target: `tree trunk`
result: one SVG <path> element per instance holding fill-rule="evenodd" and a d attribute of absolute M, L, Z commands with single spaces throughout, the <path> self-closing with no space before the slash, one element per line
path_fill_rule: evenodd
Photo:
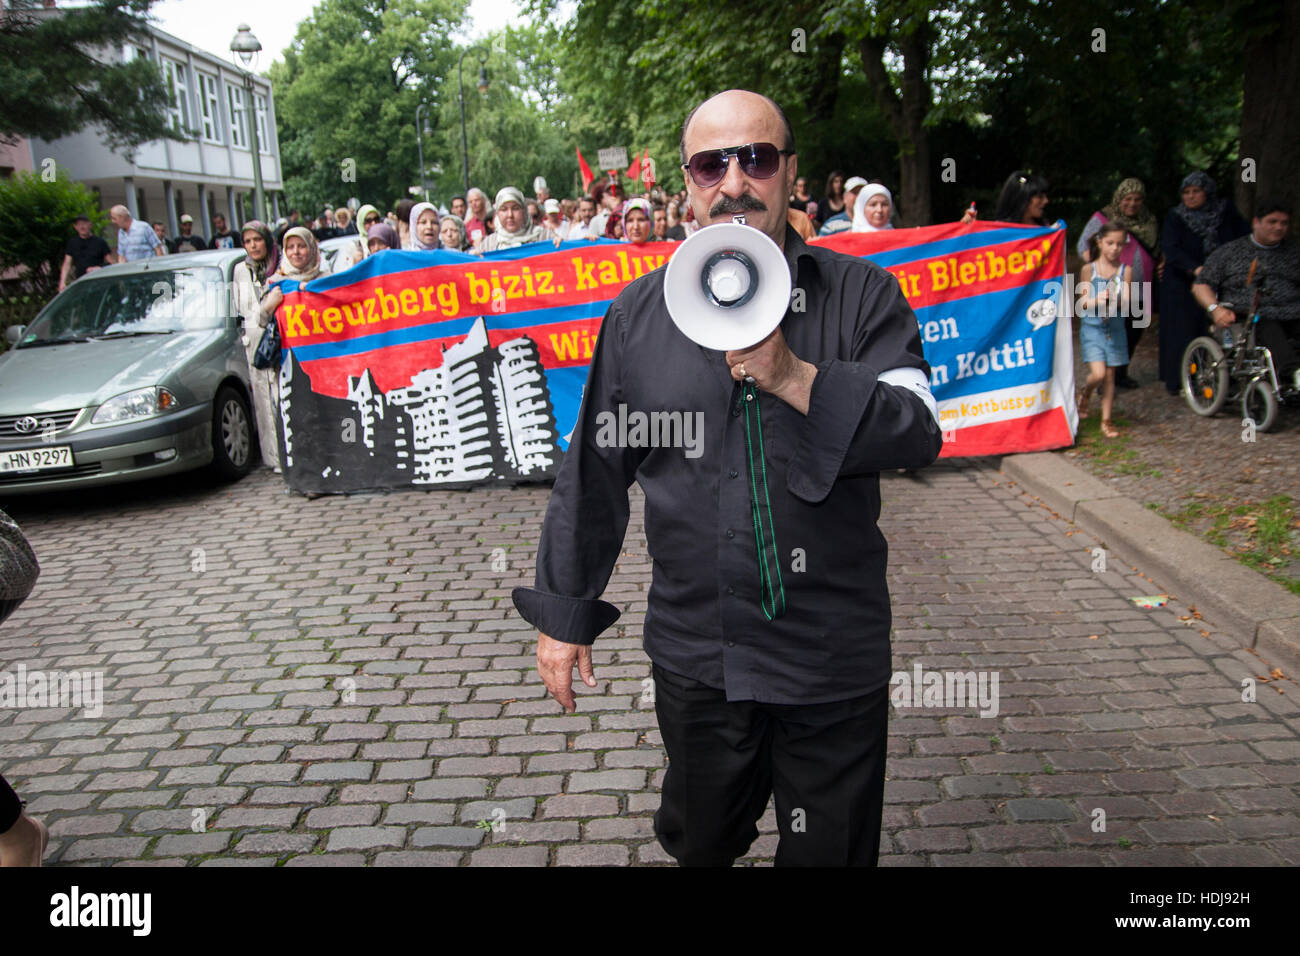
<path fill-rule="evenodd" d="M 1295 174 L 1295 157 L 1300 154 L 1300 103 L 1294 94 L 1300 87 L 1300 3 L 1285 2 L 1277 5 L 1261 4 L 1264 9 L 1281 10 L 1281 22 L 1265 36 L 1251 42 L 1246 48 L 1239 158 L 1234 189 L 1237 208 L 1248 220 L 1261 197 L 1279 199 L 1291 207 L 1293 216 L 1300 210 L 1300 181 Z M 1254 183 L 1243 181 L 1243 160 L 1255 160 Z"/>
<path fill-rule="evenodd" d="M 930 26 L 927 21 L 906 32 L 900 32 L 896 41 L 904 60 L 901 95 L 896 92 L 884 63 L 889 37 L 867 36 L 859 41 L 859 52 L 865 74 L 879 104 L 899 143 L 900 185 L 898 200 L 900 220 L 906 226 L 928 225 L 932 221 L 930 175 L 930 146 L 924 120 L 932 104 L 931 88 L 927 75 L 931 36 Z"/>

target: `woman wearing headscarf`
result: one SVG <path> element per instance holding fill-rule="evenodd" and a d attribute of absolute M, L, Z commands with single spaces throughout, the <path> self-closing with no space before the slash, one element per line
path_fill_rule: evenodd
<path fill-rule="evenodd" d="M 1145 290 L 1143 283 L 1154 283 L 1164 267 L 1158 241 L 1158 224 L 1155 216 L 1145 205 L 1145 186 L 1139 179 L 1130 177 L 1123 180 L 1113 194 L 1111 203 L 1094 213 L 1082 232 L 1077 249 L 1084 262 L 1090 262 L 1092 239 L 1106 223 L 1111 222 L 1127 231 L 1120 261 L 1132 289 Z M 1132 357 L 1143 330 L 1130 320 L 1126 325 L 1128 356 Z M 1128 377 L 1128 365 L 1116 367 L 1115 382 L 1116 387 L 1133 388 L 1139 384 Z M 1147 302 L 1148 316 L 1154 305 Z"/>
<path fill-rule="evenodd" d="M 268 280 L 279 268 L 281 261 L 280 251 L 268 226 L 256 219 L 244 223 L 241 235 L 246 253 L 245 259 L 236 264 L 233 274 L 233 292 L 236 310 L 243 317 L 244 341 L 253 391 L 254 412 L 264 463 L 280 472 L 277 439 L 266 372 L 271 371 L 253 368 L 252 362 L 266 324 L 262 319 L 260 302 L 266 291 Z"/>
<path fill-rule="evenodd" d="M 523 194 L 516 186 L 506 186 L 499 191 L 494 202 L 496 231 L 482 240 L 479 247 L 480 253 L 517 247 L 529 243 L 541 241 L 545 238 L 546 231 L 543 226 L 533 223 L 528 213 Z"/>
<path fill-rule="evenodd" d="M 419 202 L 410 211 L 409 224 L 410 248 L 416 250 L 435 250 L 441 248 L 439 233 L 439 219 L 436 207 L 430 202 Z"/>
<path fill-rule="evenodd" d="M 1163 224 L 1163 246 L 1166 264 L 1160 287 L 1161 301 L 1159 324 L 1159 373 L 1170 395 L 1181 392 L 1181 370 L 1183 354 L 1191 340 L 1205 331 L 1209 318 L 1191 294 L 1191 287 L 1209 254 L 1220 246 L 1249 232 L 1249 227 L 1227 199 L 1217 197 L 1215 183 L 1205 172 L 1197 171 L 1188 175 L 1181 183 L 1181 203 L 1169 211 Z"/>
<path fill-rule="evenodd" d="M 461 252 L 465 251 L 468 245 L 466 225 L 461 217 L 451 214 L 442 217 L 439 234 L 442 249 Z"/>
<path fill-rule="evenodd" d="M 356 217 L 357 231 L 360 237 L 356 243 L 351 245 L 339 253 L 335 261 L 335 267 L 333 271 L 339 272 L 363 260 L 369 253 L 366 237 L 371 226 L 384 220 L 378 210 L 372 204 L 363 204 L 357 211 Z"/>
<path fill-rule="evenodd" d="M 278 268 L 266 277 L 266 285 L 270 287 L 264 294 L 256 311 L 257 328 L 256 335 L 250 335 L 251 349 L 255 352 L 264 330 L 274 319 L 275 311 L 283 300 L 283 292 L 277 283 L 288 278 L 303 284 L 329 271 L 321 262 L 318 243 L 310 230 L 302 226 L 289 229 L 285 234 Z M 250 379 L 253 385 L 255 413 L 264 462 L 272 466 L 276 473 L 281 473 L 278 433 L 280 398 L 278 368 L 258 369 L 252 367 L 250 351 Z"/>
<path fill-rule="evenodd" d="M 653 237 L 652 231 L 653 223 L 653 208 L 648 200 L 638 197 L 626 201 L 623 206 L 622 213 L 622 218 L 625 234 L 624 241 L 636 245 L 643 245 Z"/>
<path fill-rule="evenodd" d="M 367 254 L 372 255 L 385 250 L 401 248 L 400 239 L 395 229 L 386 222 L 376 222 L 371 225 L 367 232 Z"/>
<path fill-rule="evenodd" d="M 892 212 L 892 193 L 882 184 L 869 184 L 860 190 L 854 205 L 851 230 L 855 232 L 870 232 L 886 230 L 894 228 L 890 220 Z"/>

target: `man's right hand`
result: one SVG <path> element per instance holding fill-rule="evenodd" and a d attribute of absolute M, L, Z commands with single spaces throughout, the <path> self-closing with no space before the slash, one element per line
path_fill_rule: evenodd
<path fill-rule="evenodd" d="M 1222 306 L 1215 309 L 1213 316 L 1213 321 L 1215 325 L 1221 328 L 1225 328 L 1236 321 L 1236 316 L 1232 309 Z"/>
<path fill-rule="evenodd" d="M 556 640 L 539 631 L 537 654 L 539 673 L 551 696 L 561 704 L 567 713 L 576 711 L 576 702 L 572 687 L 572 672 L 575 662 L 585 684 L 590 687 L 596 686 L 592 660 L 592 650 L 590 645 L 577 645 Z"/>

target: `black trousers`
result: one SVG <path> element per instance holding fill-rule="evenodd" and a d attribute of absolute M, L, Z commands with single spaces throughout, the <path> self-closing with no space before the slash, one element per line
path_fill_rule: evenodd
<path fill-rule="evenodd" d="M 887 741 L 888 685 L 873 693 L 849 700 L 815 705 L 771 705 L 748 701 L 727 703 L 724 692 L 654 666 L 655 707 L 669 762 L 653 827 L 662 847 L 683 866 L 730 866 L 747 851 L 759 833 L 756 825 L 773 793 L 780 836 L 775 861 L 780 866 L 875 866 L 879 854 Z"/>
<path fill-rule="evenodd" d="M 1262 319 L 1256 325 L 1256 343 L 1270 349 L 1275 368 L 1284 387 L 1289 383 L 1290 374 L 1297 364 L 1296 351 L 1289 341 L 1289 336 L 1296 334 L 1299 323 Z"/>

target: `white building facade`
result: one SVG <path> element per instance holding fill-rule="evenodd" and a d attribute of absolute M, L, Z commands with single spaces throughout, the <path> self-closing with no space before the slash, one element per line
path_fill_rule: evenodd
<path fill-rule="evenodd" d="M 138 220 L 165 222 L 169 238 L 178 235 L 180 215 L 192 215 L 196 232 L 211 240 L 213 215 L 221 213 L 234 233 L 247 218 L 254 218 L 253 132 L 255 128 L 264 189 L 272 223 L 280 214 L 280 195 L 283 184 L 270 80 L 248 72 L 230 60 L 200 49 L 149 25 L 147 41 L 102 53 L 125 61 L 144 56 L 161 67 L 170 95 L 168 114 L 173 129 L 185 136 L 184 141 L 164 140 L 145 143 L 128 156 L 109 150 L 94 127 L 51 142 L 35 139 L 28 141 L 33 167 L 39 171 L 52 158 L 62 175 L 81 181 L 99 195 L 102 208 L 124 204 Z"/>

